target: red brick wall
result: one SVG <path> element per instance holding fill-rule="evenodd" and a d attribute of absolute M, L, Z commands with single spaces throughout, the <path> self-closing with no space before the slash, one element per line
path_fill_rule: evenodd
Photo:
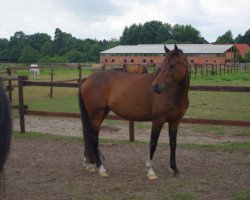
<path fill-rule="evenodd" d="M 101 55 L 100 58 L 100 62 L 101 64 L 110 65 L 121 65 L 125 63 L 144 64 L 148 64 L 153 63 L 157 65 L 158 66 L 160 66 L 163 61 L 164 57 L 165 56 L 160 55 L 148 56 L 133 56 L 135 55 L 128 56 L 124 56 L 120 55 L 116 56 L 109 56 Z M 191 64 L 225 64 L 226 60 L 232 59 L 233 56 L 231 52 L 228 52 L 226 58 L 224 54 L 224 56 L 208 55 L 201 55 L 203 54 L 192 56 L 187 56 L 188 62 Z"/>

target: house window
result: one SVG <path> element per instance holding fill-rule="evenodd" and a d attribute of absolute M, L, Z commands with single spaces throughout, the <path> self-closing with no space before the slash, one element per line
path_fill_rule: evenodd
<path fill-rule="evenodd" d="M 216 60 L 213 60 L 214 63 L 216 63 Z"/>
<path fill-rule="evenodd" d="M 128 62 L 127 61 L 127 59 L 124 59 L 124 63 Z"/>
<path fill-rule="evenodd" d="M 146 63 L 146 59 L 143 59 L 143 62 Z"/>
<path fill-rule="evenodd" d="M 152 64 L 154 62 L 152 58 L 150 61 Z"/>
<path fill-rule="evenodd" d="M 132 64 L 134 61 L 134 59 L 131 59 Z"/>
<path fill-rule="evenodd" d="M 191 60 L 191 63 L 194 63 L 194 60 Z"/>
<path fill-rule="evenodd" d="M 108 59 L 105 59 L 105 62 L 108 62 Z"/>
<path fill-rule="evenodd" d="M 115 59 L 112 59 L 112 62 L 115 62 Z"/>
<path fill-rule="evenodd" d="M 205 60 L 205 63 L 208 63 L 208 60 Z"/>

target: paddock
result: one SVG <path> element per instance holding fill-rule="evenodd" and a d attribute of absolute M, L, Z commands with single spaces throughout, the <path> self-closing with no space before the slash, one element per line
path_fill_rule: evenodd
<path fill-rule="evenodd" d="M 80 121 L 67 119 L 68 123 L 61 118 L 57 120 L 62 122 L 65 126 L 61 126 L 59 131 L 54 122 L 54 126 L 48 125 L 47 130 L 50 135 L 45 135 L 33 132 L 29 132 L 23 135 L 17 134 L 12 143 L 12 150 L 6 166 L 6 189 L 8 199 L 105 199 L 201 199 L 235 199 L 240 195 L 249 195 L 250 176 L 249 165 L 250 155 L 248 150 L 241 147 L 240 149 L 234 148 L 232 144 L 245 140 L 249 140 L 249 138 L 239 136 L 234 134 L 234 128 L 230 127 L 231 131 L 223 135 L 202 131 L 187 132 L 187 127 L 192 125 L 181 125 L 180 130 L 177 152 L 182 178 L 174 178 L 171 170 L 168 166 L 169 151 L 166 128 L 164 128 L 160 140 L 160 144 L 155 154 L 155 169 L 159 177 L 158 181 L 151 181 L 146 178 L 145 162 L 147 155 L 149 136 L 147 128 L 140 132 L 140 142 L 131 143 L 122 140 L 121 135 L 127 137 L 127 131 L 122 128 L 118 130 L 117 127 L 108 125 L 102 128 L 100 149 L 104 155 L 107 162 L 103 161 L 110 173 L 110 178 L 102 178 L 97 174 L 90 174 L 84 171 L 81 165 L 83 149 L 82 139 L 79 130 L 77 137 L 68 137 L 56 136 L 58 132 L 68 134 L 66 126 L 73 127 L 75 125 L 80 124 Z M 37 124 L 46 122 L 46 118 L 40 116 L 38 120 L 33 115 L 27 122 L 27 131 L 33 131 L 35 126 L 30 123 L 34 120 Z M 18 130 L 18 118 L 14 123 Z M 114 139 L 107 139 L 112 135 Z M 190 140 L 186 141 L 187 136 Z"/>
<path fill-rule="evenodd" d="M 18 131 L 13 140 L 11 154 L 6 167 L 7 187 L 7 198 L 13 199 L 137 199 L 234 199 L 238 196 L 249 195 L 250 178 L 249 163 L 249 127 L 237 127 L 202 125 L 181 125 L 177 141 L 178 145 L 177 152 L 180 169 L 183 175 L 181 179 L 174 178 L 168 166 L 169 152 L 167 130 L 162 131 L 160 141 L 160 147 L 156 150 L 155 165 L 159 180 L 151 182 L 146 179 L 145 163 L 148 146 L 150 125 L 135 125 L 135 143 L 128 143 L 128 125 L 124 122 L 117 122 L 118 126 L 107 122 L 101 131 L 101 150 L 107 161 L 106 165 L 111 177 L 102 180 L 97 174 L 86 174 L 81 166 L 83 149 L 79 119 L 69 118 L 35 117 L 37 116 L 25 116 L 26 133 L 21 135 Z M 204 96 L 194 91 L 190 93 L 193 102 L 187 117 L 194 116 L 193 110 L 211 111 L 216 113 L 209 118 L 222 117 L 216 112 L 223 113 L 231 106 L 226 106 L 225 102 L 233 101 L 239 103 L 237 110 L 232 111 L 232 116 L 226 116 L 230 120 L 242 120 L 249 121 L 248 104 L 249 94 L 243 93 L 223 93 L 224 98 L 220 98 L 221 93 L 216 93 L 222 104 L 216 104 L 210 107 L 207 103 L 214 92 L 207 92 Z M 43 104 L 32 104 L 33 101 L 42 100 L 50 102 L 51 106 L 40 107 L 49 111 L 58 111 L 51 109 L 58 105 L 57 98 L 62 95 L 65 100 L 71 95 L 72 99 L 65 101 L 63 108 L 67 111 L 75 112 L 79 107 L 76 106 L 68 108 L 68 102 L 74 102 L 74 95 L 77 91 L 71 88 L 56 89 L 53 101 L 48 98 L 48 87 L 37 87 L 29 87 L 29 92 L 24 86 L 25 103 L 29 104 L 29 110 L 36 109 Z M 15 130 L 20 131 L 19 118 L 15 117 Z M 39 95 L 30 95 L 31 91 L 39 91 Z M 17 103 L 17 92 L 14 92 L 14 103 Z M 46 136 L 35 132 L 40 132 L 50 134 Z M 211 114 L 204 111 L 204 117 Z M 244 114 L 238 115 L 238 109 Z M 197 101 L 195 97 L 203 97 Z"/>

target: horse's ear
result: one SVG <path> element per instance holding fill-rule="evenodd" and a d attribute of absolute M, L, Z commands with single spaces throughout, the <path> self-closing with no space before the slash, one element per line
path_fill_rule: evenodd
<path fill-rule="evenodd" d="M 167 45 L 164 45 L 164 49 L 167 55 L 169 52 L 171 51 L 165 46 Z"/>
<path fill-rule="evenodd" d="M 175 43 L 174 50 L 175 54 L 179 54 L 179 50 L 176 44 Z"/>

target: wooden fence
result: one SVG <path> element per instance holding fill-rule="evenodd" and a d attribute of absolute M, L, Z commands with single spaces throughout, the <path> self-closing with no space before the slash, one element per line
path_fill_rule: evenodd
<path fill-rule="evenodd" d="M 10 67 L 6 68 L 6 72 L 1 72 L 4 73 L 11 78 L 9 78 L 7 88 L 9 99 L 10 102 L 12 102 L 12 92 L 16 86 L 17 87 L 19 86 L 17 85 L 13 85 L 12 82 L 14 80 L 18 80 L 16 79 L 12 79 L 13 71 L 23 70 L 38 69 L 47 69 L 51 70 L 50 73 L 50 81 L 53 82 L 69 82 L 76 81 L 78 84 L 82 78 L 82 67 L 84 67 L 80 64 L 76 65 L 72 65 L 60 64 L 60 66 L 61 66 L 68 69 L 74 68 L 78 69 L 78 77 L 73 79 L 62 80 L 56 81 L 54 79 L 54 70 L 59 66 L 57 65 L 42 66 L 32 67 Z M 52 98 L 53 98 L 53 86 L 50 86 L 50 90 L 49 97 Z M 5 79 L 8 79 L 8 78 L 5 77 Z"/>
<path fill-rule="evenodd" d="M 80 113 L 53 112 L 41 111 L 29 110 L 27 105 L 25 105 L 23 92 L 23 88 L 29 86 L 33 86 L 56 87 L 64 87 L 75 88 L 79 87 L 79 83 L 55 82 L 47 82 L 29 81 L 27 76 L 18 76 L 17 81 L 18 79 L 18 89 L 19 105 L 17 106 L 19 110 L 20 124 L 20 129 L 21 133 L 25 133 L 25 115 L 53 116 L 54 117 L 65 117 L 80 118 Z M 225 120 L 207 119 L 187 118 L 183 118 L 180 123 L 195 124 L 204 124 L 217 125 L 238 126 L 245 126 L 250 127 L 250 121 Z M 190 86 L 190 91 L 204 91 L 225 92 L 250 92 L 250 87 L 226 86 Z M 129 141 L 134 141 L 134 122 L 129 120 Z M 110 115 L 106 118 L 116 120 L 125 120 L 115 115 Z"/>
<path fill-rule="evenodd" d="M 239 73 L 240 71 L 246 74 L 248 70 L 249 66 L 249 64 L 244 63 L 231 63 L 229 64 L 190 64 L 189 67 L 189 71 L 194 73 L 193 74 L 194 78 L 196 78 L 199 73 L 201 77 L 205 77 L 207 78 L 209 74 L 221 75 L 224 74 L 232 74 Z M 193 73 L 190 73 L 190 77 L 192 74 Z"/>

